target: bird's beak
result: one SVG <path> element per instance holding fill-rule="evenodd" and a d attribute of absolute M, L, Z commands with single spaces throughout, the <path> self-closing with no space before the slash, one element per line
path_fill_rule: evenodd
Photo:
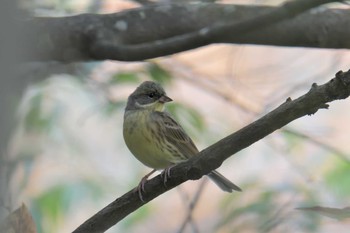
<path fill-rule="evenodd" d="M 165 95 L 164 95 L 160 97 L 159 100 L 160 103 L 165 103 L 170 102 L 173 100 L 171 98 Z"/>

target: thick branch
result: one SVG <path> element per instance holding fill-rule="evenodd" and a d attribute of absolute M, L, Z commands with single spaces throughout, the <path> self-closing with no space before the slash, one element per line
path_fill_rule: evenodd
<path fill-rule="evenodd" d="M 173 167 L 171 171 L 171 176 L 167 182 L 165 187 L 162 179 L 159 175 L 147 182 L 145 186 L 145 192 L 143 196 L 146 203 L 176 186 L 190 179 L 195 180 L 200 178 L 204 175 L 217 168 L 221 165 L 223 161 L 239 151 L 251 145 L 294 120 L 306 115 L 311 115 L 315 113 L 320 109 L 328 107 L 327 103 L 336 100 L 347 98 L 350 94 L 350 70 L 346 72 L 338 72 L 335 77 L 327 83 L 321 86 L 313 85 L 309 92 L 295 100 L 287 99 L 287 101 L 266 115 L 256 121 L 205 149 L 196 156 L 186 162 Z M 145 204 L 139 198 L 137 193 L 131 190 L 104 208 L 76 229 L 73 233 L 87 232 L 92 233 L 103 232 L 143 205 Z"/>
<path fill-rule="evenodd" d="M 349 10 L 338 10 L 330 9 L 316 10 L 293 17 L 311 8 L 325 3 L 334 2 L 334 0 L 297 0 L 286 3 L 280 7 L 245 6 L 216 4 L 179 4 L 153 5 L 113 14 L 102 15 L 92 14 L 86 14 L 69 17 L 55 18 L 34 18 L 24 22 L 23 29 L 24 49 L 28 50 L 27 55 L 23 60 L 49 60 L 72 61 L 112 59 L 116 60 L 133 61 L 163 56 L 195 48 L 213 43 L 241 43 L 286 46 L 298 46 L 328 48 L 350 48 L 350 23 Z"/>

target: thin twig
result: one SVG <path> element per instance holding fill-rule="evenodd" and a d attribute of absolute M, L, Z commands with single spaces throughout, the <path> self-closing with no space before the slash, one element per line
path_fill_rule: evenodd
<path fill-rule="evenodd" d="M 193 198 L 189 204 L 188 202 L 188 206 L 187 215 L 182 224 L 180 228 L 177 232 L 179 233 L 183 233 L 187 224 L 190 223 L 191 223 L 192 229 L 194 233 L 199 233 L 198 227 L 196 225 L 193 220 L 193 219 L 192 215 L 196 205 L 197 204 L 202 193 L 204 189 L 205 183 L 206 185 L 206 181 L 204 178 L 200 183 L 200 184 Z M 189 199 L 182 195 L 184 201 L 189 201 L 187 200 Z"/>
<path fill-rule="evenodd" d="M 182 78 L 187 81 L 190 82 L 201 89 L 214 94 L 218 96 L 224 100 L 225 101 L 233 104 L 239 109 L 245 113 L 252 115 L 253 114 L 257 114 L 257 111 L 254 110 L 250 107 L 243 101 L 238 98 L 232 93 L 228 94 L 217 88 L 214 88 L 213 85 L 209 85 L 209 84 L 202 81 L 202 80 L 206 80 L 210 79 L 204 76 L 200 74 L 195 72 L 185 65 L 179 62 L 175 59 L 170 59 L 170 61 L 166 63 L 167 65 L 168 70 L 171 70 L 172 72 L 176 72 L 178 78 Z"/>
<path fill-rule="evenodd" d="M 321 142 L 314 138 L 308 135 L 295 130 L 288 128 L 282 129 L 283 130 L 281 131 L 301 138 L 305 139 L 318 146 L 333 153 L 339 158 L 345 162 L 350 164 L 350 158 L 349 154 L 342 151 L 330 145 L 323 142 Z"/>
<path fill-rule="evenodd" d="M 289 207 L 293 202 L 294 198 L 295 200 L 296 195 L 294 195 L 291 199 L 277 208 L 275 213 L 269 218 L 271 219 L 267 221 L 263 224 L 258 227 L 262 230 L 260 231 L 266 233 L 270 232 L 279 225 L 283 223 L 286 218 L 287 220 L 288 215 L 290 214 Z"/>

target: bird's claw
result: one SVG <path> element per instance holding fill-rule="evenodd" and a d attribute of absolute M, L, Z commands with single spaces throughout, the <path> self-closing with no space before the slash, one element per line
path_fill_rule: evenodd
<path fill-rule="evenodd" d="M 170 179 L 171 175 L 171 173 L 170 175 L 171 169 L 176 165 L 171 165 L 173 166 L 170 166 L 164 169 L 162 173 L 161 172 L 161 176 L 163 179 L 163 183 L 166 188 L 166 184 L 167 182 L 169 177 Z"/>
<path fill-rule="evenodd" d="M 149 173 L 143 177 L 138 185 L 135 189 L 136 192 L 138 192 L 138 195 L 141 201 L 144 202 L 145 202 L 143 197 L 142 193 L 145 192 L 145 184 L 147 181 L 149 176 L 153 174 L 156 170 L 155 169 L 153 170 Z"/>
<path fill-rule="evenodd" d="M 144 191 L 145 193 L 145 184 L 147 180 L 148 176 L 147 178 L 146 176 L 142 178 L 135 191 L 139 192 L 138 193 L 138 195 L 141 201 L 144 202 L 145 202 L 143 197 L 142 194 Z"/>

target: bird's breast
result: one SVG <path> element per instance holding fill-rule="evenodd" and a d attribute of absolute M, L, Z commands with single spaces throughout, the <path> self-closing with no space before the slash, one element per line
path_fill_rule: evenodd
<path fill-rule="evenodd" d="M 153 168 L 158 169 L 162 169 L 168 167 L 171 163 L 169 157 L 171 156 L 168 152 L 164 150 L 165 146 L 163 144 L 162 138 L 157 131 L 156 123 L 152 119 L 150 116 L 151 113 L 147 111 L 136 111 L 127 113 L 124 117 L 123 132 L 124 139 L 127 146 L 134 156 L 141 162 L 147 166 Z"/>

